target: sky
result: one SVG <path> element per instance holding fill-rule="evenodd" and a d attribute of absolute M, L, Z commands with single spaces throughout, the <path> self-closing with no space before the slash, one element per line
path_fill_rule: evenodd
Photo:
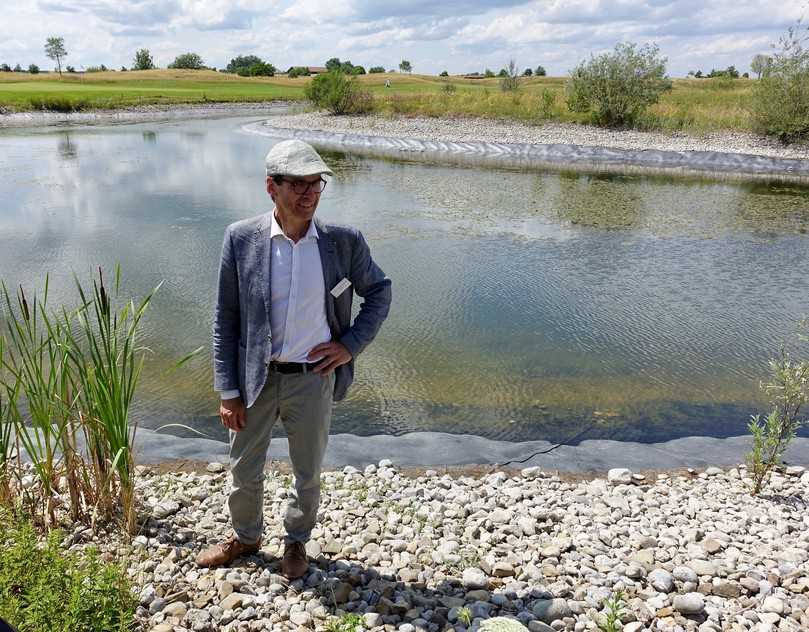
<path fill-rule="evenodd" d="M 68 55 L 64 63 L 80 68 L 103 64 L 113 69 L 131 65 L 136 49 L 148 48 L 158 66 L 164 67 L 183 52 L 197 52 L 207 65 L 221 68 L 237 55 L 256 54 L 283 70 L 294 65 L 323 66 L 328 58 L 337 57 L 365 67 L 397 68 L 402 59 L 410 60 L 414 73 L 437 74 L 443 70 L 456 74 L 502 68 L 513 58 L 520 69 L 542 65 L 551 76 L 567 75 L 580 61 L 613 48 L 617 42 L 656 43 L 668 61 L 668 73 L 673 77 L 685 76 L 690 70 L 734 67 L 744 72 L 755 54 L 770 52 L 780 36 L 804 14 L 809 20 L 809 0 L 613 0 L 384 0 L 18 0 L 4 13 L 0 28 L 0 63 L 56 67 L 43 53 L 47 36 L 63 36 Z"/>

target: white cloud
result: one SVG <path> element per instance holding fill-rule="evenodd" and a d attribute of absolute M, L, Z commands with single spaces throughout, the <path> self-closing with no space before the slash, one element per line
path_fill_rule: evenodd
<path fill-rule="evenodd" d="M 733 66 L 745 70 L 754 54 L 765 51 L 804 12 L 809 12 L 805 0 L 757 0 L 739 1 L 661 0 L 447 0 L 441 3 L 430 0 L 269 0 L 21 0 L 0 24 L 0 63 L 52 66 L 42 50 L 46 36 L 57 34 L 65 37 L 70 65 L 130 65 L 135 49 L 148 47 L 162 66 L 186 50 L 199 53 L 208 64 L 222 67 L 236 54 L 256 53 L 280 67 L 303 64 L 320 65 L 334 55 L 365 66 L 380 65 L 393 68 L 404 56 L 412 61 L 417 72 L 435 73 L 444 69 L 454 73 L 502 67 L 511 57 L 528 66 L 544 65 L 551 74 L 563 74 L 588 55 L 610 49 L 617 41 L 657 42 L 669 60 L 669 73 L 679 77 L 691 69 Z"/>

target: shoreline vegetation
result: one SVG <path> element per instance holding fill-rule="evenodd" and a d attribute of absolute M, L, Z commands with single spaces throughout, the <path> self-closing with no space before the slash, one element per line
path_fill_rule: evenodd
<path fill-rule="evenodd" d="M 281 100 L 303 102 L 305 86 L 311 81 L 311 77 L 243 77 L 203 70 L 152 70 L 66 75 L 60 80 L 50 74 L 0 73 L 0 111 L 5 113 L 46 111 L 71 112 L 135 108 L 159 105 L 182 105 L 224 103 L 257 103 Z M 359 88 L 373 95 L 372 111 L 383 116 L 456 117 L 516 121 L 537 125 L 549 122 L 582 124 L 591 121 L 589 114 L 570 111 L 565 104 L 565 77 L 521 77 L 519 91 L 500 90 L 498 78 L 435 77 L 427 75 L 385 73 L 355 77 Z M 659 101 L 634 123 L 633 129 L 697 135 L 720 131 L 751 132 L 753 114 L 748 106 L 756 80 L 719 78 L 708 79 L 674 79 L 671 91 L 662 94 Z"/>

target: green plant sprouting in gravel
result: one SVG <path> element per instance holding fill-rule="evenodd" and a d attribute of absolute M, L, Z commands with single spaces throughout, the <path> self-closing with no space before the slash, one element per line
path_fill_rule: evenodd
<path fill-rule="evenodd" d="M 619 632 L 622 626 L 620 620 L 626 611 L 626 603 L 624 599 L 624 594 L 621 590 L 617 592 L 604 601 L 605 612 L 603 621 L 599 622 L 599 629 L 603 632 Z"/>
<path fill-rule="evenodd" d="M 362 629 L 363 621 L 362 617 L 357 614 L 345 614 L 340 617 L 329 620 L 325 627 L 326 632 L 355 632 L 358 628 Z"/>

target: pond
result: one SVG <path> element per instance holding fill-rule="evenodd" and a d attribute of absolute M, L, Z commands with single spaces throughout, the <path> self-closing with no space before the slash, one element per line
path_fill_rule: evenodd
<path fill-rule="evenodd" d="M 586 428 L 586 437 L 652 442 L 686 435 L 729 436 L 744 434 L 749 416 L 767 407 L 758 386 L 767 376 L 767 359 L 795 339 L 796 323 L 809 312 L 809 190 L 793 184 L 504 168 L 408 161 L 323 152 L 336 174 L 324 192 L 317 214 L 325 220 L 354 225 L 364 231 L 376 260 L 394 281 L 394 306 L 375 343 L 359 358 L 357 380 L 347 400 L 336 407 L 331 431 L 368 435 L 429 430 L 473 434 L 502 440 L 562 440 Z M 164 280 L 149 313 L 141 341 L 150 350 L 133 419 L 145 428 L 181 423 L 221 440 L 226 437 L 216 418 L 209 349 L 215 279 L 223 230 L 232 221 L 270 211 L 271 203 L 263 188 L 263 157 L 276 140 L 249 133 L 243 128 L 256 117 L 64 129 L 17 130 L 0 133 L 0 276 L 9 287 L 41 288 L 49 273 L 52 304 L 77 302 L 72 273 L 88 281 L 99 264 L 109 271 L 120 261 L 126 293 L 140 296 Z M 172 362 L 201 345 L 206 350 L 181 370 L 169 372 Z M 188 434 L 174 426 L 164 432 Z"/>

